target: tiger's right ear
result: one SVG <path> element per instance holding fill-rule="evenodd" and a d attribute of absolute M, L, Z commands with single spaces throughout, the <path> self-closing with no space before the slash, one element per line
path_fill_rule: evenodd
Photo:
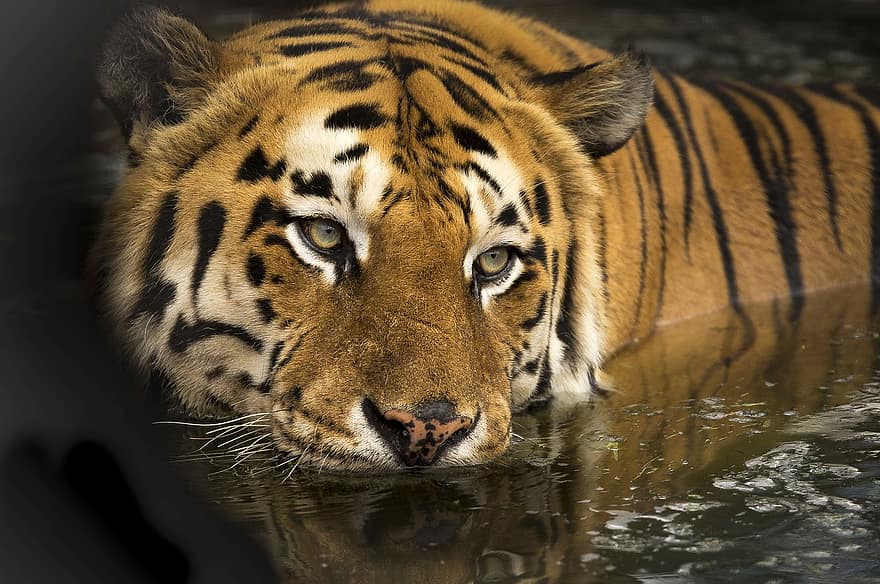
<path fill-rule="evenodd" d="M 653 99 L 654 90 L 652 72 L 646 58 L 642 55 L 625 51 L 606 60 L 561 71 L 535 76 L 531 80 L 533 86 L 549 111 L 575 135 L 584 151 L 596 158 L 610 154 L 623 146 L 643 123 Z"/>
<path fill-rule="evenodd" d="M 98 87 L 102 99 L 113 112 L 129 144 L 142 138 L 142 134 L 156 124 L 170 125 L 182 121 L 189 111 L 205 100 L 211 82 L 219 76 L 220 46 L 206 38 L 198 28 L 186 20 L 154 7 L 146 7 L 135 11 L 115 26 L 104 46 L 97 74 Z"/>

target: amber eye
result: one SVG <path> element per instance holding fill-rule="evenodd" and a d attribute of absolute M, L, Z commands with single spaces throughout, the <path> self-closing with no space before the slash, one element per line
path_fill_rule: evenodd
<path fill-rule="evenodd" d="M 512 255 L 509 247 L 495 247 L 481 254 L 477 259 L 475 265 L 481 276 L 488 278 L 496 277 L 506 269 L 510 263 Z"/>
<path fill-rule="evenodd" d="M 302 230 L 309 243 L 313 245 L 318 251 L 325 252 L 330 252 L 339 248 L 343 240 L 343 227 L 334 221 L 323 219 L 310 219 L 302 222 Z"/>

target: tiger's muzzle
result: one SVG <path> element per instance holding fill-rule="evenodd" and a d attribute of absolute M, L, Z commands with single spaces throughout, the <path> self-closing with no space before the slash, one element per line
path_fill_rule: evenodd
<path fill-rule="evenodd" d="M 365 399 L 363 405 L 364 414 L 368 422 L 399 457 L 402 463 L 408 467 L 426 467 L 434 463 L 442 452 L 466 437 L 475 426 L 479 418 L 479 411 L 475 419 L 457 414 L 454 405 L 447 401 L 437 401 L 422 405 L 411 412 L 400 409 L 390 409 L 383 412 L 369 399 Z"/>

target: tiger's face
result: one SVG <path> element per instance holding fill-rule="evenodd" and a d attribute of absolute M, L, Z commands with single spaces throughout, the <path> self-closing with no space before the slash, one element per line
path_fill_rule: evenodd
<path fill-rule="evenodd" d="M 188 22 L 150 10 L 129 23 L 137 34 L 160 34 L 175 51 L 169 68 L 201 67 L 188 83 L 166 84 L 154 118 L 126 102 L 125 71 L 104 65 L 104 98 L 122 114 L 134 158 L 110 206 L 95 257 L 103 272 L 105 304 L 129 350 L 143 366 L 161 370 L 189 411 L 204 414 L 220 411 L 261 423 L 279 451 L 301 464 L 348 470 L 382 470 L 412 466 L 477 464 L 499 456 L 509 444 L 511 412 L 531 400 L 546 398 L 551 390 L 588 395 L 601 334 L 593 299 L 595 241 L 590 232 L 590 201 L 602 194 L 591 160 L 564 126 L 534 100 L 535 90 L 519 79 L 497 80 L 498 90 L 476 95 L 454 85 L 446 68 L 408 65 L 404 47 L 390 62 L 381 55 L 339 65 L 313 59 L 298 68 L 260 43 L 278 37 L 279 22 L 254 28 L 223 49 L 205 40 Z M 124 29 L 111 41 L 108 56 L 130 49 L 132 30 Z"/>

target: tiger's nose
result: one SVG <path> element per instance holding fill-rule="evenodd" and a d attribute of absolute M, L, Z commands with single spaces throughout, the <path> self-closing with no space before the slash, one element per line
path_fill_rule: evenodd
<path fill-rule="evenodd" d="M 437 401 L 422 405 L 411 412 L 400 409 L 390 409 L 382 413 L 373 402 L 366 398 L 363 408 L 366 419 L 392 449 L 406 466 L 430 466 L 441 452 L 462 439 L 472 430 L 474 423 L 472 418 L 458 415 L 453 404 L 447 401 Z"/>

